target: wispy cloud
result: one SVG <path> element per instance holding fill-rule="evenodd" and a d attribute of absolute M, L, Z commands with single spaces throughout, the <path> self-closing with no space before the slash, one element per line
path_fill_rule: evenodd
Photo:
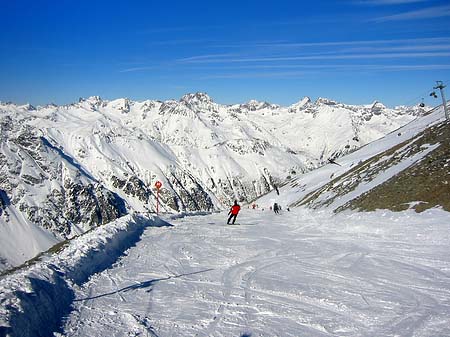
<path fill-rule="evenodd" d="M 426 2 L 430 0 L 366 0 L 364 1 L 355 1 L 354 3 L 362 5 L 371 5 L 375 6 L 392 5 L 411 4 L 411 3 Z"/>
<path fill-rule="evenodd" d="M 369 21 L 376 22 L 402 21 L 409 20 L 417 20 L 430 19 L 444 17 L 450 17 L 450 8 L 449 4 L 444 6 L 437 6 L 428 8 L 405 12 L 393 15 L 379 17 Z"/>
<path fill-rule="evenodd" d="M 391 70 L 395 71 L 408 70 L 443 70 L 450 69 L 450 64 L 422 64 L 400 65 L 369 64 L 319 64 L 315 65 L 283 64 L 284 65 L 276 64 L 269 65 L 242 65 L 223 67 L 217 68 L 217 70 L 228 71 L 235 70 L 233 71 L 248 70 L 263 70 L 268 71 L 278 69 L 284 69 L 284 72 L 289 69 L 294 70 L 302 69 L 303 75 L 309 71 L 325 70 L 328 71 L 332 70 L 336 71 L 361 70 L 377 70 L 375 71 L 384 70 Z M 210 70 L 214 70 L 214 68 L 205 68 Z"/>
<path fill-rule="evenodd" d="M 189 32 L 194 32 L 209 30 L 213 30 L 226 29 L 232 27 L 231 24 L 203 25 L 201 23 L 196 25 L 196 24 L 189 26 L 177 26 L 157 27 L 153 27 L 139 31 L 138 33 L 143 34 L 156 34 L 166 33 Z"/>
<path fill-rule="evenodd" d="M 450 51 L 450 44 L 439 44 L 431 45 L 425 44 L 427 45 L 415 45 L 393 46 L 365 46 L 349 48 L 344 51 L 347 52 L 360 53 L 375 52 L 406 52 L 404 51 L 413 52 L 417 52 L 446 51 Z"/>
<path fill-rule="evenodd" d="M 450 69 L 450 64 L 426 64 L 424 65 L 385 65 L 373 66 L 372 69 L 377 70 L 399 71 L 413 71 L 434 70 L 446 70 Z"/>
<path fill-rule="evenodd" d="M 297 71 L 269 72 L 243 72 L 223 74 L 215 74 L 204 76 L 200 78 L 201 80 L 218 79 L 253 79 L 274 78 L 280 78 L 278 79 L 287 78 L 299 78 L 305 76 L 306 72 L 301 71 L 301 72 Z"/>
<path fill-rule="evenodd" d="M 301 71 L 295 70 L 298 67 L 292 66 L 286 66 L 286 69 L 282 71 L 273 71 L 271 66 L 265 66 L 269 68 L 260 71 L 252 72 L 244 72 L 239 69 L 235 69 L 235 71 L 231 72 L 216 74 L 211 74 L 201 77 L 200 80 L 221 79 L 262 79 L 266 78 L 283 79 L 304 78 L 308 76 L 319 74 L 342 73 L 353 73 L 358 72 L 362 73 L 381 72 L 425 71 L 436 70 L 450 70 L 450 64 L 428 64 L 426 65 L 329 65 L 305 66 L 301 66 L 301 68 L 306 68 Z"/>
<path fill-rule="evenodd" d="M 136 72 L 152 70 L 158 69 L 160 67 L 154 66 L 143 66 L 139 67 L 135 67 L 123 69 L 118 72 L 124 73 L 131 72 Z"/>
<path fill-rule="evenodd" d="M 360 40 L 338 41 L 310 42 L 306 43 L 302 42 L 274 41 L 260 42 L 250 42 L 224 45 L 220 45 L 220 47 L 235 48 L 256 48 L 258 47 L 267 49 L 270 48 L 278 48 L 282 49 L 295 48 L 322 47 L 356 46 L 363 45 L 380 45 L 384 44 L 386 45 L 413 44 L 436 43 L 434 44 L 450 43 L 450 37 L 440 37 L 438 38 L 428 38 L 406 39 L 378 40 Z M 213 47 L 217 47 L 214 44 Z"/>
<path fill-rule="evenodd" d="M 198 61 L 215 59 L 227 57 L 232 57 L 239 56 L 239 54 L 233 53 L 221 53 L 219 54 L 210 54 L 194 56 L 185 58 L 179 59 L 179 61 L 184 62 L 194 62 Z"/>
<path fill-rule="evenodd" d="M 430 63 L 438 63 L 437 59 L 450 57 L 450 37 L 440 37 L 438 38 L 398 39 L 390 40 L 329 41 L 309 43 L 296 43 L 273 41 L 249 43 L 234 52 L 214 53 L 208 53 L 167 60 L 157 63 L 153 62 L 136 64 L 123 67 L 119 72 L 126 73 L 154 71 L 167 73 L 185 71 L 213 72 L 214 77 L 217 71 L 231 71 L 236 72 L 240 70 L 244 73 L 228 74 L 219 74 L 220 78 L 228 78 L 284 76 L 284 71 L 296 72 L 296 76 L 300 76 L 299 71 L 309 71 L 325 69 L 336 70 L 343 69 L 352 70 L 354 66 L 359 70 L 381 70 L 380 66 L 367 66 L 368 62 L 399 64 L 412 63 L 417 64 L 410 68 L 404 68 L 396 65 L 392 68 L 385 66 L 386 70 L 405 69 L 422 69 Z M 449 69 L 444 66 L 436 65 L 440 69 Z M 365 63 L 366 66 L 360 66 L 354 63 Z M 251 70 L 260 70 L 263 72 L 253 72 L 247 72 Z M 255 49 L 255 44 L 262 47 Z"/>
<path fill-rule="evenodd" d="M 326 54 L 327 55 L 320 54 L 316 55 L 296 56 L 269 57 L 241 58 L 218 58 L 214 57 L 198 59 L 194 58 L 177 60 L 182 63 L 234 63 L 257 62 L 269 62 L 292 61 L 324 60 L 342 60 L 365 59 L 387 59 L 410 58 L 419 58 L 442 57 L 450 57 L 450 52 L 423 52 L 421 53 L 398 53 L 356 54 L 336 54 L 332 55 Z"/>
<path fill-rule="evenodd" d="M 284 42 L 268 42 L 243 45 L 240 51 L 235 53 L 212 53 L 175 59 L 174 64 L 204 65 L 213 64 L 223 65 L 230 64 L 259 64 L 266 63 L 275 64 L 292 63 L 296 61 L 315 61 L 387 59 L 437 58 L 450 56 L 450 37 L 440 37 L 438 38 L 400 39 L 388 40 L 368 40 L 346 41 L 329 41 L 308 43 Z"/>

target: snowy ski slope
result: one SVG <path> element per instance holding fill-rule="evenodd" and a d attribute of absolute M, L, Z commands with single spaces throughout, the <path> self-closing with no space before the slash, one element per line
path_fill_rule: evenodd
<path fill-rule="evenodd" d="M 412 211 L 399 214 L 384 212 L 331 216 L 325 212 L 297 210 L 276 215 L 269 211 L 244 209 L 239 217 L 240 226 L 225 226 L 225 213 L 203 216 L 189 217 L 170 222 L 176 227 L 148 228 L 136 246 L 128 251 L 112 268 L 94 276 L 86 283 L 75 289 L 74 309 L 66 321 L 63 336 L 74 336 L 299 336 L 445 336 L 450 334 L 450 218 L 448 213 L 434 209 L 418 216 Z"/>

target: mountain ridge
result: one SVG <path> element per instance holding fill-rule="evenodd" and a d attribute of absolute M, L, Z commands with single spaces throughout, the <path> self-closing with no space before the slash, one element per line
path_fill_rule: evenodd
<path fill-rule="evenodd" d="M 184 94 L 179 100 L 158 101 L 150 100 L 138 102 L 123 98 L 109 101 L 93 96 L 68 105 L 58 106 L 51 104 L 41 107 L 0 103 L 0 119 L 2 130 L 0 158 L 2 179 L 0 183 L 2 194 L 0 228 L 4 233 L 11 224 L 20 223 L 29 234 L 47 227 L 46 238 L 31 251 L 45 250 L 49 244 L 103 223 L 103 219 L 112 219 L 129 211 L 154 212 L 156 207 L 155 181 L 160 180 L 163 184 L 160 194 L 160 209 L 165 212 L 184 212 L 217 210 L 226 207 L 235 199 L 245 203 L 255 199 L 283 183 L 288 177 L 320 167 L 331 158 L 337 158 L 381 137 L 423 114 L 425 110 L 418 107 L 406 107 L 395 110 L 376 103 L 365 106 L 348 105 L 322 98 L 314 103 L 307 97 L 288 107 L 253 100 L 243 104 L 225 105 L 216 103 L 205 93 Z M 76 200 L 76 196 L 83 194 L 94 201 L 83 204 Z M 43 209 L 53 209 L 50 224 Z M 103 204 L 107 214 L 99 213 L 97 204 Z M 74 216 L 78 213 L 98 215 L 90 217 Z M 27 145 L 11 148 L 18 141 Z M 55 216 L 65 209 L 66 215 Z M 27 158 L 36 158 L 30 165 Z M 10 181 L 16 181 L 15 186 L 10 186 Z M 7 218 L 7 212 L 16 216 Z"/>
<path fill-rule="evenodd" d="M 397 211 L 412 209 L 419 212 L 435 207 L 450 211 L 449 197 L 450 193 L 450 177 L 448 168 L 450 164 L 449 122 L 445 119 L 443 106 L 438 106 L 419 118 L 377 140 L 314 171 L 294 177 L 281 186 L 279 196 L 272 191 L 256 201 L 266 207 L 276 202 L 286 207 L 306 207 L 310 209 L 332 211 L 336 213 L 347 210 L 352 211 L 374 211 L 378 209 Z"/>

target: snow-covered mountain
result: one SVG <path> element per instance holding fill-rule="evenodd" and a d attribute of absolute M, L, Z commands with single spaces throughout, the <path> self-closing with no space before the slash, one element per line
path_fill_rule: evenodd
<path fill-rule="evenodd" d="M 1 168 L 0 185 L 0 269 L 23 262 L 60 241 L 86 231 L 97 225 L 107 223 L 127 213 L 124 200 L 106 188 L 88 172 L 81 167 L 59 147 L 51 144 L 39 130 L 18 118 L 14 119 L 7 115 L 0 120 L 1 140 L 0 163 Z"/>
<path fill-rule="evenodd" d="M 8 103 L 0 103 L 1 142 L 0 161 L 0 228 L 3 263 L 16 264 L 27 259 L 58 241 L 120 216 L 128 210 L 154 211 L 156 203 L 154 185 L 158 179 L 164 183 L 160 193 L 162 210 L 172 212 L 220 209 L 234 199 L 250 201 L 267 192 L 296 174 L 309 171 L 322 165 L 330 158 L 337 158 L 387 134 L 422 114 L 423 110 L 418 107 L 389 109 L 377 102 L 366 106 L 347 105 L 323 98 L 313 102 L 306 97 L 290 107 L 283 107 L 265 102 L 251 101 L 245 104 L 223 105 L 216 103 L 205 93 L 184 95 L 180 100 L 135 102 L 127 99 L 107 101 L 94 96 L 66 106 L 50 105 L 36 108 L 30 105 L 19 106 Z M 8 252 L 29 236 L 33 237 L 33 248 L 23 247 L 20 258 L 14 260 L 8 259 Z"/>
<path fill-rule="evenodd" d="M 261 207 L 268 207 L 276 202 L 286 207 L 306 206 L 315 209 L 327 209 L 337 212 L 349 209 L 372 211 L 378 209 L 389 209 L 395 211 L 407 210 L 411 208 L 419 212 L 438 206 L 450 212 L 450 123 L 445 119 L 442 105 L 432 110 L 426 115 L 373 142 L 314 171 L 294 177 L 279 188 L 279 195 L 274 191 L 257 200 Z"/>

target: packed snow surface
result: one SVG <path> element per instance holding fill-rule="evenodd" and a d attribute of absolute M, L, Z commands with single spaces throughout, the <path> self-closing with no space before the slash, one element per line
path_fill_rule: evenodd
<path fill-rule="evenodd" d="M 238 217 L 239 225 L 226 226 L 226 212 L 166 220 L 175 226 L 147 227 L 135 247 L 131 247 L 112 267 L 91 277 L 87 282 L 74 286 L 73 310 L 66 320 L 62 332 L 66 336 L 321 336 L 450 336 L 450 214 L 435 208 L 420 214 L 410 211 L 395 213 L 380 211 L 372 213 L 342 213 L 338 215 L 302 209 L 284 210 L 278 216 L 268 210 L 268 205 L 260 205 L 259 209 L 243 209 Z"/>

